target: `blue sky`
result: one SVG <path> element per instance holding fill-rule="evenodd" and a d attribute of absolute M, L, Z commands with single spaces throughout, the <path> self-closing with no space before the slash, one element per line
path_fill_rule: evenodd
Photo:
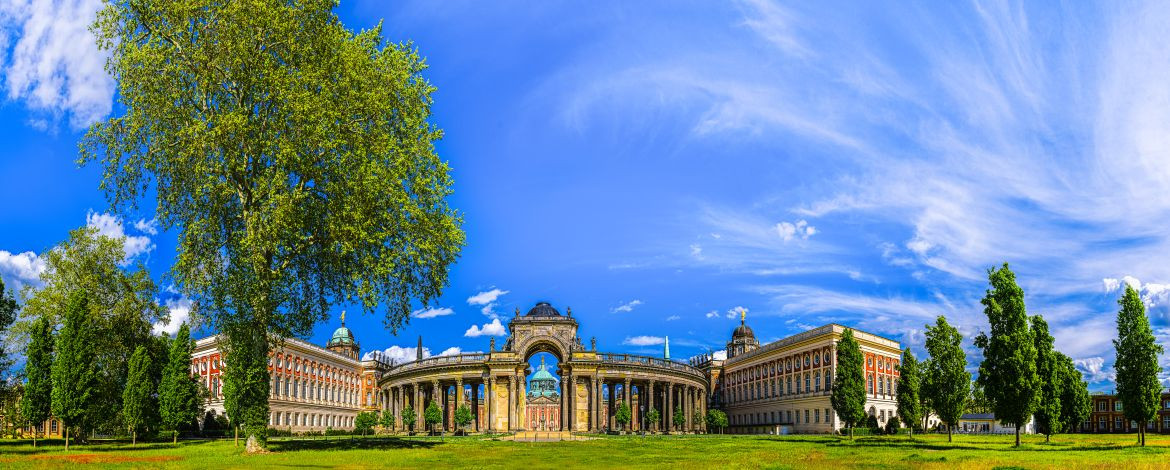
<path fill-rule="evenodd" d="M 382 328 L 380 316 L 347 315 L 364 349 L 411 357 L 419 334 L 429 354 L 484 350 L 517 307 L 526 312 L 537 300 L 572 309 L 584 339 L 596 336 L 601 350 L 658 354 L 667 335 L 675 358 L 722 348 L 744 307 L 756 333 L 766 342 L 833 321 L 898 339 L 921 352 L 923 325 L 944 314 L 970 338 L 987 324 L 980 305 L 989 266 L 1010 262 L 1027 294 L 1028 312 L 1043 314 L 1052 325 L 1058 348 L 1075 358 L 1096 390 L 1110 390 L 1116 299 L 1124 282 L 1140 287 L 1160 339 L 1170 339 L 1170 89 L 1170 6 L 1162 2 L 892 3 L 629 2 L 343 2 L 337 12 L 348 27 L 361 30 L 383 20 L 388 41 L 412 40 L 431 65 L 425 76 L 437 87 L 433 122 L 446 131 L 438 151 L 452 165 L 456 188 L 451 203 L 464 214 L 468 242 L 441 301 L 424 307 L 397 338 Z M 161 282 L 174 257 L 176 233 L 152 226 L 153 204 L 134 214 L 108 214 L 96 167 L 76 168 L 76 143 L 86 124 L 111 114 L 116 86 L 104 73 L 86 29 L 98 0 L 52 1 L 0 5 L 0 175 L 0 273 L 8 283 L 35 284 L 39 255 L 87 222 L 120 236 Z M 323 343 L 336 326 L 341 307 L 309 339 Z M 181 318 L 186 300 L 166 292 L 162 300 Z M 978 354 L 968 343 L 973 369 Z"/>

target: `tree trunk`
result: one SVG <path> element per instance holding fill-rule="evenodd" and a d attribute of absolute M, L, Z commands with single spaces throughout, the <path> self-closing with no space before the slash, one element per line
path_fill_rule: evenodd
<path fill-rule="evenodd" d="M 853 440 L 854 435 L 853 431 L 853 427 L 851 424 L 849 427 L 849 436 L 850 440 Z"/>
<path fill-rule="evenodd" d="M 949 424 L 947 424 L 948 440 L 948 442 L 953 442 L 953 427 Z"/>
<path fill-rule="evenodd" d="M 132 430 L 132 447 L 135 446 L 136 446 L 136 436 L 137 434 L 135 429 L 133 432 Z"/>
<path fill-rule="evenodd" d="M 238 423 L 234 428 L 234 447 L 238 448 L 239 427 Z"/>
<path fill-rule="evenodd" d="M 911 424 L 908 430 L 909 436 L 910 439 L 913 440 L 913 425 Z"/>
<path fill-rule="evenodd" d="M 69 434 L 68 427 L 64 427 L 63 429 L 65 434 L 65 450 L 68 451 L 69 449 Z"/>
<path fill-rule="evenodd" d="M 177 429 L 175 430 L 173 430 L 173 444 L 177 445 Z"/>
<path fill-rule="evenodd" d="M 1015 447 L 1019 447 L 1020 443 L 1020 427 L 1018 424 L 1015 429 Z"/>

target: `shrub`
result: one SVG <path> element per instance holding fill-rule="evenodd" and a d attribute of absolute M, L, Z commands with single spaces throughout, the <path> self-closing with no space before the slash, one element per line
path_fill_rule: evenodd
<path fill-rule="evenodd" d="M 885 433 L 893 435 L 898 433 L 901 427 L 900 419 L 896 416 L 889 418 L 886 424 Z"/>

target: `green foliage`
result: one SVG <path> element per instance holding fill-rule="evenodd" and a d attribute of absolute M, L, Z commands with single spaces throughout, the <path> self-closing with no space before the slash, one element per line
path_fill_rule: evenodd
<path fill-rule="evenodd" d="M 901 421 L 897 416 L 893 416 L 888 419 L 884 430 L 886 434 L 894 435 L 898 433 L 901 427 Z"/>
<path fill-rule="evenodd" d="M 673 423 L 676 428 L 681 429 L 685 425 L 686 421 L 686 417 L 681 404 L 678 404 L 672 414 Z"/>
<path fill-rule="evenodd" d="M 435 152 L 434 143 L 443 134 L 429 123 L 432 87 L 422 76 L 426 64 L 411 44 L 383 44 L 381 25 L 354 35 L 332 11 L 336 1 L 270 2 L 255 0 L 193 4 L 176 0 L 112 0 L 100 14 L 93 28 L 100 47 L 110 54 L 106 66 L 117 81 L 122 114 L 92 125 L 81 143 L 81 163 L 100 162 L 104 171 L 102 186 L 116 209 L 132 208 L 148 193 L 156 196 L 158 220 L 164 229 L 178 229 L 178 256 L 170 274 L 196 304 L 195 312 L 229 337 L 241 331 L 247 338 L 229 340 L 236 354 L 226 375 L 244 374 L 230 381 L 236 415 L 261 435 L 268 386 L 259 364 L 266 361 L 267 348 L 255 347 L 256 331 L 282 337 L 306 335 L 338 303 L 359 303 L 368 313 L 385 307 L 385 324 L 394 332 L 407 321 L 414 301 L 425 304 L 440 295 L 464 241 L 460 216 L 445 202 L 452 185 L 448 167 Z"/>
<path fill-rule="evenodd" d="M 415 424 L 417 414 L 415 409 L 411 405 L 407 404 L 401 411 L 401 419 L 404 427 L 413 431 L 413 428 Z"/>
<path fill-rule="evenodd" d="M 615 421 L 624 429 L 630 422 L 632 417 L 632 413 L 629 404 L 625 402 L 621 402 L 617 407 L 614 417 Z"/>
<path fill-rule="evenodd" d="M 656 409 L 651 409 L 646 415 L 647 422 L 652 426 L 656 426 L 659 422 L 661 418 L 661 413 Z"/>
<path fill-rule="evenodd" d="M 437 400 L 432 400 L 424 410 L 424 420 L 429 429 L 434 430 L 434 426 L 442 422 L 442 412 L 438 404 Z"/>
<path fill-rule="evenodd" d="M 15 322 L 19 307 L 11 291 L 7 289 L 2 279 L 0 279 L 0 339 L 5 338 L 7 329 Z M 8 375 L 8 371 L 12 364 L 12 360 L 8 356 L 7 346 L 4 341 L 0 341 L 0 395 L 7 395 L 7 389 L 9 385 Z"/>
<path fill-rule="evenodd" d="M 127 382 L 123 392 L 123 420 L 133 434 L 136 442 L 137 433 L 147 425 L 152 410 L 157 409 L 155 385 L 151 376 L 151 359 L 146 347 L 138 346 L 131 358 Z"/>
<path fill-rule="evenodd" d="M 1145 446 L 1144 431 L 1146 423 L 1154 417 L 1158 409 L 1161 387 L 1158 376 L 1161 371 L 1158 359 L 1164 348 L 1157 343 L 1146 314 L 1145 307 L 1137 291 L 1127 283 L 1125 292 L 1119 302 L 1120 308 L 1117 318 L 1117 327 L 1118 337 L 1113 341 L 1116 351 L 1116 358 L 1115 362 L 1117 394 L 1123 405 L 1123 412 L 1127 420 L 1137 421 L 1142 445 Z"/>
<path fill-rule="evenodd" d="M 65 428 L 81 428 L 89 425 L 90 411 L 100 403 L 95 403 L 97 396 L 94 392 L 97 381 L 97 372 L 95 368 L 95 341 L 93 328 L 90 322 L 88 296 L 84 290 L 77 290 L 69 294 L 64 321 L 64 325 L 57 336 L 56 345 L 56 356 L 52 366 L 52 414 L 63 422 Z"/>
<path fill-rule="evenodd" d="M 163 426 L 173 431 L 175 438 L 179 428 L 195 420 L 202 411 L 200 396 L 199 382 L 190 372 L 194 343 L 190 338 L 188 323 L 183 323 L 170 343 L 167 361 L 159 388 L 159 409 Z"/>
<path fill-rule="evenodd" d="M 923 392 L 927 398 L 928 407 L 950 428 L 954 427 L 963 413 L 970 391 L 971 376 L 966 370 L 967 364 L 966 355 L 962 348 L 962 337 L 958 330 L 951 326 L 943 316 L 938 316 L 935 326 L 926 325 L 926 349 L 930 356 L 924 376 Z"/>
<path fill-rule="evenodd" d="M 471 424 L 473 419 L 470 407 L 466 403 L 462 404 L 455 410 L 453 418 L 455 425 L 462 429 Z"/>
<path fill-rule="evenodd" d="M 1055 352 L 1058 373 L 1060 377 L 1061 387 L 1060 401 L 1062 405 L 1060 419 L 1061 429 L 1065 432 L 1074 432 L 1080 424 L 1089 418 L 1091 410 L 1091 399 L 1088 389 L 1088 385 L 1070 357 L 1059 352 Z"/>
<path fill-rule="evenodd" d="M 270 374 L 267 363 L 269 341 L 264 329 L 247 328 L 242 322 L 225 326 L 225 334 L 220 337 L 223 353 L 223 390 L 225 411 L 234 421 L 243 425 L 247 436 L 256 439 L 261 447 L 266 444 L 266 435 L 269 412 L 268 399 Z"/>
<path fill-rule="evenodd" d="M 370 433 L 380 420 L 377 412 L 364 411 L 358 413 L 354 421 L 354 432 L 364 435 Z"/>
<path fill-rule="evenodd" d="M 920 422 L 924 414 L 922 398 L 922 371 L 919 363 L 908 346 L 903 351 L 899 366 L 899 377 L 896 396 L 897 404 L 897 413 L 906 423 L 911 424 Z"/>
<path fill-rule="evenodd" d="M 30 333 L 30 341 L 26 354 L 25 372 L 26 380 L 20 406 L 22 419 L 28 424 L 42 423 L 51 416 L 53 396 L 52 392 L 53 382 L 52 376 L 54 339 L 52 335 L 52 327 L 47 318 L 42 317 L 33 321 Z"/>
<path fill-rule="evenodd" d="M 877 435 L 881 434 L 881 429 L 880 425 L 876 416 L 872 415 L 867 415 L 864 422 L 865 426 L 869 431 L 873 435 Z"/>
<path fill-rule="evenodd" d="M 699 428 L 703 424 L 705 423 L 705 417 L 702 412 L 702 411 L 696 408 L 692 414 L 692 422 L 695 428 Z"/>
<path fill-rule="evenodd" d="M 865 407 L 866 384 L 864 373 L 863 357 L 858 343 L 855 338 L 852 330 L 846 329 L 837 344 L 836 355 L 836 375 L 831 393 L 831 403 L 835 412 L 852 434 L 852 428 L 858 425 L 865 417 Z"/>
<path fill-rule="evenodd" d="M 993 408 L 981 385 L 978 380 L 972 380 L 970 396 L 966 407 L 967 413 L 993 413 Z"/>
<path fill-rule="evenodd" d="M 721 431 L 728 426 L 728 418 L 725 412 L 713 409 L 708 411 L 706 418 L 708 427 L 718 429 Z"/>
<path fill-rule="evenodd" d="M 990 287 L 982 301 L 990 327 L 990 336 L 981 333 L 975 340 L 975 344 L 982 349 L 984 358 L 979 367 L 979 383 L 991 403 L 997 420 L 1016 426 L 1018 446 L 1020 429 L 1030 420 L 1036 408 L 1040 382 L 1037 373 L 1037 352 L 1025 306 L 1023 291 L 1016 282 L 1014 274 L 1005 262 L 1000 269 L 991 268 L 988 272 Z"/>
<path fill-rule="evenodd" d="M 1048 436 L 1060 431 L 1061 405 L 1061 392 L 1064 386 L 1062 380 L 1063 376 L 1059 372 L 1056 354 L 1054 347 L 1054 339 L 1049 332 L 1048 323 L 1039 315 L 1031 317 L 1031 328 L 1037 355 L 1036 366 L 1036 371 L 1040 384 L 1035 413 L 1037 431 Z"/>
<path fill-rule="evenodd" d="M 391 411 L 387 410 L 381 414 L 380 425 L 384 428 L 388 430 L 394 428 L 395 424 L 395 416 Z"/>
<path fill-rule="evenodd" d="M 151 323 L 167 318 L 167 310 L 157 302 L 158 290 L 143 264 L 138 262 L 127 265 L 123 239 L 101 235 L 96 228 L 86 227 L 70 231 L 68 238 L 44 254 L 45 269 L 40 278 L 42 288 L 26 287 L 24 294 L 26 301 L 21 320 L 14 328 L 28 334 L 34 321 L 45 317 L 54 328 L 60 325 L 70 296 L 76 292 L 84 292 L 88 300 L 87 321 L 94 333 L 92 345 L 96 375 L 92 389 L 93 403 L 101 405 L 89 411 L 92 424 L 107 431 L 119 431 L 126 428 L 117 419 L 121 411 L 123 389 L 126 383 L 130 359 L 137 346 L 151 344 Z"/>

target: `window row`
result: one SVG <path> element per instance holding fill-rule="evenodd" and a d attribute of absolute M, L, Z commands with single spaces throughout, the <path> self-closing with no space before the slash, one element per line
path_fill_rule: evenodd
<path fill-rule="evenodd" d="M 782 396 L 822 391 L 822 374 L 820 370 L 815 372 L 783 378 L 779 378 L 743 385 L 733 386 L 727 395 L 730 403 L 735 403 L 762 399 L 777 398 Z M 827 391 L 831 390 L 832 377 L 827 371 L 824 375 L 823 390 Z"/>
<path fill-rule="evenodd" d="M 727 379 L 730 384 L 738 384 L 757 379 L 770 377 L 800 369 L 803 361 L 803 368 L 827 366 L 831 365 L 831 353 L 826 349 L 821 351 L 800 353 L 794 356 L 771 361 L 764 364 L 749 367 L 743 370 L 731 372 Z"/>
<path fill-rule="evenodd" d="M 357 405 L 359 395 L 357 391 L 338 386 L 303 380 L 282 378 L 278 376 L 271 381 L 270 396 L 274 398 L 284 398 L 313 400 L 352 405 Z"/>
<path fill-rule="evenodd" d="M 275 426 L 325 427 L 348 428 L 353 426 L 353 417 L 349 416 L 294 412 L 283 412 L 277 411 L 270 414 L 270 425 Z"/>
<path fill-rule="evenodd" d="M 788 410 L 754 413 L 737 414 L 730 417 L 731 425 L 767 425 L 790 424 L 834 424 L 835 417 L 830 408 L 825 408 L 822 413 L 821 409 Z"/>

